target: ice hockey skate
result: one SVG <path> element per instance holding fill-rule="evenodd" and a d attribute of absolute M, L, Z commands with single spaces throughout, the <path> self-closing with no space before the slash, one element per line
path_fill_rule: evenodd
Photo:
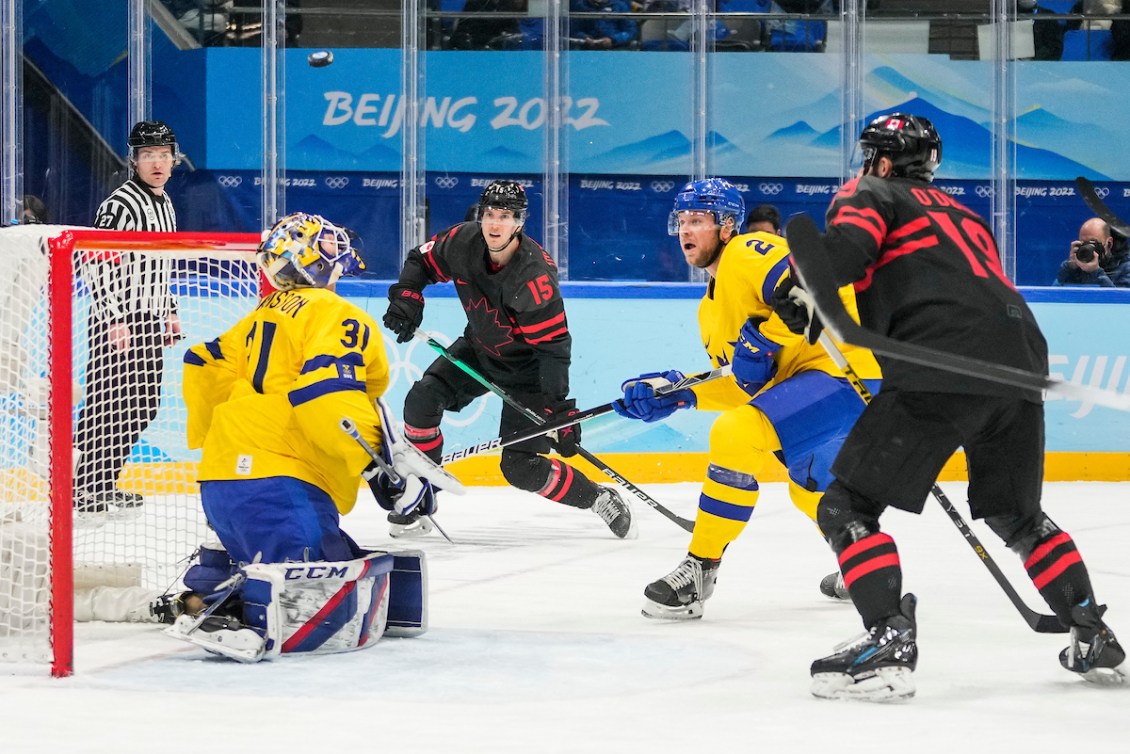
<path fill-rule="evenodd" d="M 173 625 L 164 630 L 167 635 L 195 644 L 210 652 L 222 655 L 241 662 L 250 663 L 257 662 L 263 658 L 265 651 L 265 642 L 254 630 L 242 626 L 239 620 L 230 616 L 211 615 L 197 618 L 184 613 L 177 618 Z"/>
<path fill-rule="evenodd" d="M 822 594 L 831 599 L 843 601 L 850 601 L 850 596 L 844 582 L 842 573 L 838 571 L 825 576 L 821 581 L 819 587 Z"/>
<path fill-rule="evenodd" d="M 688 554 L 675 570 L 664 577 L 648 585 L 645 589 L 646 600 L 641 612 L 645 617 L 672 620 L 686 620 L 702 618 L 704 610 L 703 603 L 713 594 L 720 560 L 704 559 Z"/>
<path fill-rule="evenodd" d="M 609 528 L 616 537 L 623 539 L 635 539 L 638 535 L 632 511 L 630 507 L 617 490 L 611 487 L 602 487 L 591 508 Z"/>
<path fill-rule="evenodd" d="M 1126 654 L 1111 630 L 1101 619 L 1107 607 L 1097 605 L 1089 598 L 1071 609 L 1071 614 L 1074 624 L 1071 629 L 1070 645 L 1061 652 L 1060 661 L 1064 668 L 1076 673 L 1089 682 L 1102 685 L 1114 685 L 1126 683 L 1129 670 L 1125 662 Z"/>
<path fill-rule="evenodd" d="M 888 618 L 873 627 L 863 636 L 837 648 L 834 654 L 814 661 L 811 667 L 813 696 L 828 699 L 851 699 L 876 702 L 895 701 L 912 697 L 915 693 L 913 674 L 917 661 L 915 609 L 916 597 L 911 593 L 902 598 L 899 614 Z"/>
<path fill-rule="evenodd" d="M 402 514 L 394 510 L 388 513 L 387 519 L 389 524 L 389 536 L 393 538 L 415 538 L 422 537 L 433 531 L 434 526 L 429 516 L 422 514 L 418 507 Z"/>

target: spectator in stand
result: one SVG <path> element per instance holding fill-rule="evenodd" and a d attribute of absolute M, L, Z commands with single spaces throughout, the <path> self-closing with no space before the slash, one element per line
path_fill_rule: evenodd
<path fill-rule="evenodd" d="M 762 204 L 753 208 L 747 217 L 745 228 L 745 233 L 766 232 L 781 235 L 781 216 L 779 211 L 773 204 Z"/>
<path fill-rule="evenodd" d="M 570 0 L 570 12 L 575 13 L 608 13 L 610 17 L 605 19 L 584 18 L 572 19 L 570 23 L 569 35 L 571 48 L 596 50 L 621 49 L 637 46 L 639 38 L 638 24 L 626 15 L 632 11 L 629 0 Z"/>
<path fill-rule="evenodd" d="M 49 214 L 46 206 L 42 199 L 34 195 L 27 194 L 23 198 L 23 208 L 20 220 L 21 224 L 45 224 L 49 223 Z"/>
<path fill-rule="evenodd" d="M 1130 252 L 1123 238 L 1116 244 L 1110 228 L 1101 218 L 1095 217 L 1089 219 L 1080 227 L 1077 240 L 1071 243 L 1068 258 L 1060 265 L 1055 285 L 1094 285 L 1102 287 L 1130 287 Z"/>
<path fill-rule="evenodd" d="M 526 3 L 519 0 L 467 0 L 462 10 L 467 13 L 483 13 L 483 18 L 462 18 L 456 22 L 449 43 L 450 49 L 471 50 L 494 49 L 518 49 L 521 36 L 518 16 L 526 12 Z M 497 14 L 511 14 L 508 18 Z"/>

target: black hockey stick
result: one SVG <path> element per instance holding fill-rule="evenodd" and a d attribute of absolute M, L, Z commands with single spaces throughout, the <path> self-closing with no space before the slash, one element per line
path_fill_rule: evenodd
<path fill-rule="evenodd" d="M 452 354 L 430 334 L 417 329 L 415 336 L 424 341 L 442 356 L 533 422 L 543 436 L 546 432 L 546 419 L 524 406 L 500 388 L 489 381 L 470 366 Z M 694 522 L 679 516 L 623 477 L 598 458 L 577 445 L 578 454 L 615 482 L 623 486 L 639 499 L 688 532 L 693 532 Z"/>
<path fill-rule="evenodd" d="M 612 412 L 619 399 L 574 414 L 547 422 L 541 426 L 498 437 L 443 455 L 441 465 L 502 448 L 548 434 L 562 428 L 586 421 Z M 733 374 L 729 364 L 708 372 L 686 376 L 684 379 L 656 390 L 656 395 L 664 395 Z"/>
<path fill-rule="evenodd" d="M 813 297 L 817 311 L 825 326 L 842 342 L 867 348 L 878 354 L 927 367 L 1026 389 L 1046 391 L 1079 401 L 1130 411 L 1130 395 L 1096 387 L 1079 385 L 1050 376 L 934 349 L 888 337 L 862 327 L 851 318 L 839 297 L 827 253 L 819 231 L 810 216 L 798 214 L 790 220 L 786 231 L 793 262 L 803 287 Z"/>
<path fill-rule="evenodd" d="M 1086 205 L 1114 231 L 1124 238 L 1130 238 L 1130 226 L 1113 212 L 1098 194 L 1093 183 L 1087 178 L 1080 176 L 1075 179 L 1075 184 Z"/>
<path fill-rule="evenodd" d="M 971 547 L 976 553 L 1028 625 L 1037 633 L 1066 633 L 1069 629 L 1064 626 L 1056 616 L 1038 613 L 1030 608 L 1019 595 L 964 519 L 936 482 L 931 489 L 932 494 Z M 864 403 L 870 403 L 873 396 L 844 355 L 836 343 L 824 331 L 819 338 L 819 342 L 844 374 Z"/>

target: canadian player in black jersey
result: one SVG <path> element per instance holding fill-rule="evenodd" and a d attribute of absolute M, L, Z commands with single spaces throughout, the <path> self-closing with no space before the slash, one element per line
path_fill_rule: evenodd
<path fill-rule="evenodd" d="M 571 338 L 554 262 L 540 246 L 522 232 L 528 204 L 524 188 L 515 181 L 494 181 L 484 189 L 478 204 L 477 220 L 455 225 L 410 251 L 397 283 L 389 291 L 390 304 L 382 322 L 406 343 L 422 323 L 424 305 L 423 288 L 432 283 L 452 281 L 468 318 L 464 333 L 447 350 L 531 410 L 548 418 L 575 411 L 575 401 L 568 399 Z M 503 449 L 500 469 L 510 485 L 562 504 L 595 511 L 617 537 L 626 538 L 635 534 L 630 508 L 614 488 L 597 485 L 564 461 L 543 457 L 553 447 L 564 458 L 576 454 L 580 436 L 579 424 L 558 432 L 556 439 L 541 437 Z M 488 390 L 443 356 L 432 363 L 407 394 L 403 415 L 406 438 L 436 462 L 442 457 L 443 437 L 440 425 L 444 411 L 460 411 Z M 410 516 L 389 513 L 393 537 L 425 534 L 431 527 L 424 510 Z M 508 404 L 502 408 L 501 435 L 528 429 L 531 421 Z"/>
<path fill-rule="evenodd" d="M 1071 645 L 1059 655 L 1063 667 L 1097 683 L 1121 683 L 1125 678 L 1125 652 L 1102 619 L 1105 608 L 1096 601 L 1085 565 L 1071 537 L 1041 510 L 1045 420 L 1041 394 L 879 356 L 885 383 L 850 432 L 831 469 L 835 477 L 818 506 L 818 522 L 837 555 L 848 591 L 868 631 L 862 639 L 812 664 L 813 693 L 819 697 L 879 700 L 912 696 L 917 655 L 914 594 L 902 594 L 902 572 L 894 539 L 880 530 L 879 517 L 888 506 L 919 514 L 944 462 L 962 446 L 968 463 L 970 509 L 1020 556 L 1033 583 L 1060 621 L 1071 629 Z M 931 183 L 942 156 L 942 142 L 934 126 L 925 118 L 895 112 L 872 120 L 859 138 L 865 162 L 859 176 L 842 187 L 829 208 L 825 238 L 837 286 L 854 282 L 861 325 L 884 335 L 935 349 L 1046 374 L 1047 345 L 1030 309 L 1004 273 L 994 238 L 985 221 Z M 806 308 L 779 290 L 777 311 L 796 330 L 810 322 Z"/>

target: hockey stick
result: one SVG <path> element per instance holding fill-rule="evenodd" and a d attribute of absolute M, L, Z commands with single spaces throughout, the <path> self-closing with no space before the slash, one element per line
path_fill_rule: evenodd
<path fill-rule="evenodd" d="M 481 385 L 493 393 L 536 425 L 540 435 L 546 434 L 546 419 L 524 406 L 500 388 L 489 381 L 470 366 L 452 354 L 430 334 L 417 330 L 414 336 L 424 341 L 441 355 Z M 615 482 L 623 486 L 639 499 L 688 532 L 693 532 L 694 522 L 679 516 L 623 477 L 602 461 L 578 445 L 577 450 L 578 454 Z"/>
<path fill-rule="evenodd" d="M 1086 205 L 1114 231 L 1124 238 L 1130 238 L 1130 226 L 1113 212 L 1098 194 L 1093 183 L 1085 177 L 1080 176 L 1075 179 L 1075 184 Z"/>
<path fill-rule="evenodd" d="M 1130 411 L 1130 394 L 1122 394 L 1096 387 L 1078 385 L 1050 376 L 918 345 L 888 337 L 862 327 L 851 318 L 839 297 L 828 255 L 819 231 L 808 215 L 797 215 L 790 220 L 786 231 L 793 261 L 803 287 L 813 297 L 817 311 L 826 327 L 842 342 L 867 348 L 878 354 L 927 367 L 1030 390 L 1046 391 L 1079 401 Z"/>
<path fill-rule="evenodd" d="M 445 465 L 454 461 L 495 450 L 532 439 L 581 422 L 612 412 L 617 400 L 548 422 L 538 427 L 495 438 L 475 445 L 446 454 L 441 458 L 441 465 Z M 656 390 L 656 395 L 661 396 L 730 375 L 732 372 L 729 364 L 707 372 L 684 377 L 684 379 Z"/>
<path fill-rule="evenodd" d="M 354 421 L 344 416 L 339 423 L 340 428 L 353 439 L 365 450 L 372 460 L 388 477 L 391 483 L 397 484 L 402 480 L 402 476 L 387 463 L 361 435 Z M 455 544 L 442 527 L 437 523 L 432 515 L 422 513 L 450 544 Z"/>
<path fill-rule="evenodd" d="M 1028 625 L 1037 633 L 1066 633 L 1069 629 L 1064 626 L 1056 616 L 1039 613 L 1029 608 L 1000 569 L 964 519 L 936 482 L 931 489 L 932 494 L 971 547 L 978 555 L 985 566 Z M 844 355 L 837 344 L 830 338 L 827 332 L 822 332 L 819 338 L 820 344 L 844 374 L 861 399 L 866 404 L 871 402 L 873 396 Z"/>

